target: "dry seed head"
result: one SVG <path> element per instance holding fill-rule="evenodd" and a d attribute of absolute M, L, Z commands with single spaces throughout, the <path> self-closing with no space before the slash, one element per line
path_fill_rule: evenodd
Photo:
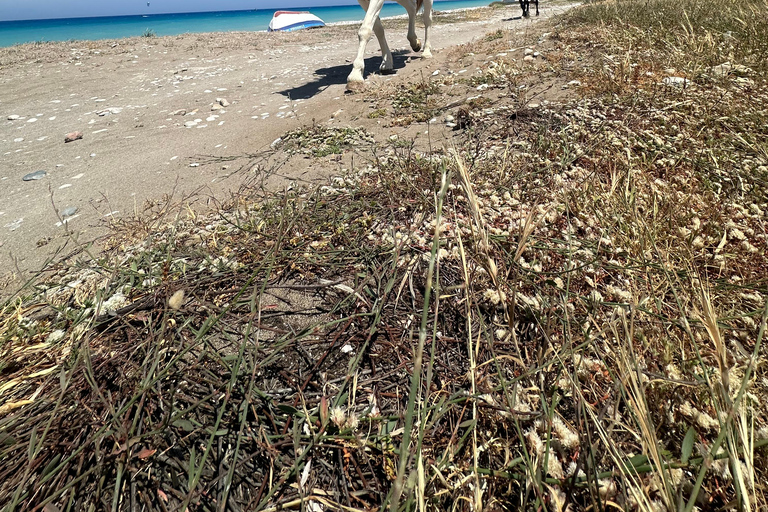
<path fill-rule="evenodd" d="M 56 343 L 64 338 L 66 334 L 66 331 L 59 329 L 51 332 L 46 339 L 46 343 L 52 344 Z"/>
<path fill-rule="evenodd" d="M 128 300 L 121 292 L 117 292 L 106 301 L 102 303 L 101 309 L 101 313 L 110 313 L 115 311 L 128 304 Z"/>
<path fill-rule="evenodd" d="M 533 428 L 527 431 L 525 435 L 531 451 L 540 457 L 544 452 L 544 445 L 536 430 Z"/>
<path fill-rule="evenodd" d="M 615 496 L 617 491 L 617 487 L 615 483 L 612 479 L 603 479 L 598 481 L 599 487 L 599 494 L 602 499 L 607 499 L 611 498 Z"/>
<path fill-rule="evenodd" d="M 580 446 L 580 441 L 579 436 L 568 427 L 559 417 L 555 416 L 552 421 L 552 425 L 555 435 L 559 438 L 562 445 L 566 448 L 574 450 Z"/>
<path fill-rule="evenodd" d="M 557 456 L 556 453 L 550 450 L 548 455 L 547 462 L 547 473 L 554 478 L 562 480 L 565 476 L 562 465 Z"/>
<path fill-rule="evenodd" d="M 338 428 L 342 428 L 346 422 L 346 416 L 342 408 L 337 406 L 332 408 L 330 412 L 330 419 Z"/>
<path fill-rule="evenodd" d="M 169 307 L 174 310 L 179 310 L 183 304 L 185 293 L 183 289 L 179 289 L 171 297 L 168 302 Z"/>

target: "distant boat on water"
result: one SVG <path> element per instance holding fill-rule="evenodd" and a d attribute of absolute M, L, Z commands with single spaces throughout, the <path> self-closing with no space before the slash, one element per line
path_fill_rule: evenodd
<path fill-rule="evenodd" d="M 291 31 L 309 28 L 320 27 L 326 26 L 323 20 L 307 11 L 276 11 L 272 19 L 269 24 L 268 31 Z"/>

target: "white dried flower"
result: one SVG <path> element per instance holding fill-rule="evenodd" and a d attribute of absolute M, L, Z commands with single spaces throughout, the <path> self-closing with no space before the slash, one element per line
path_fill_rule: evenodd
<path fill-rule="evenodd" d="M 580 445 L 580 441 L 579 436 L 568 427 L 559 417 L 555 416 L 552 421 L 552 427 L 555 434 L 559 439 L 563 447 L 573 450 L 577 449 Z"/>
<path fill-rule="evenodd" d="M 731 238 L 734 238 L 738 240 L 746 240 L 746 236 L 740 229 L 734 228 L 730 230 L 730 234 Z"/>
<path fill-rule="evenodd" d="M 631 303 L 633 296 L 631 292 L 624 290 L 612 285 L 608 285 L 605 290 L 618 299 L 624 302 Z"/>
<path fill-rule="evenodd" d="M 56 343 L 62 340 L 66 336 L 66 331 L 59 329 L 51 332 L 46 339 L 46 343 L 52 344 Z"/>
<path fill-rule="evenodd" d="M 550 450 L 548 454 L 547 463 L 547 472 L 551 477 L 562 480 L 565 476 L 562 465 L 557 456 L 554 452 Z"/>
<path fill-rule="evenodd" d="M 699 230 L 701 226 L 701 222 L 699 218 L 698 217 L 694 217 L 691 222 L 692 230 L 695 231 L 699 231 Z"/>
<path fill-rule="evenodd" d="M 353 413 L 351 413 L 348 417 L 346 422 L 346 426 L 353 431 L 357 429 L 359 425 L 359 421 L 357 415 Z"/>
<path fill-rule="evenodd" d="M 747 240 L 743 240 L 741 243 L 742 248 L 746 250 L 747 252 L 752 253 L 757 253 L 761 251 Z"/>
<path fill-rule="evenodd" d="M 491 302 L 492 304 L 497 305 L 501 302 L 506 300 L 506 295 L 501 291 L 493 289 L 487 289 L 484 293 L 483 297 L 487 300 Z"/>
<path fill-rule="evenodd" d="M 525 436 L 528 442 L 531 453 L 532 452 L 539 456 L 541 456 L 544 452 L 544 445 L 541 439 L 536 431 L 532 428 L 525 433 Z"/>
<path fill-rule="evenodd" d="M 127 298 L 121 292 L 117 292 L 106 301 L 102 303 L 101 310 L 101 314 L 107 313 L 111 313 L 115 311 L 128 304 Z"/>
<path fill-rule="evenodd" d="M 332 408 L 330 412 L 330 419 L 338 428 L 342 428 L 346 422 L 346 416 L 343 409 L 337 406 Z"/>
<path fill-rule="evenodd" d="M 592 302 L 596 303 L 600 303 L 604 301 L 604 298 L 601 293 L 596 290 L 594 290 L 588 295 L 588 299 Z"/>
<path fill-rule="evenodd" d="M 603 479 L 598 482 L 599 486 L 598 490 L 599 494 L 602 499 L 609 499 L 615 496 L 617 491 L 617 487 L 615 483 L 612 479 Z"/>
<path fill-rule="evenodd" d="M 185 296 L 185 293 L 183 289 L 179 289 L 171 297 L 168 302 L 169 307 L 174 310 L 179 310 L 183 304 Z"/>

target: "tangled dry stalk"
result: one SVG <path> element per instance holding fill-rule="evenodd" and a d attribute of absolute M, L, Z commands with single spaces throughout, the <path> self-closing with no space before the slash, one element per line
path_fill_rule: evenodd
<path fill-rule="evenodd" d="M 676 2 L 621 0 L 586 5 L 552 25 L 545 59 L 529 64 L 498 54 L 499 37 L 479 41 L 473 51 L 490 57 L 472 77 L 443 73 L 422 88 L 432 97 L 448 87 L 481 96 L 461 102 L 460 145 L 427 153 L 394 139 L 366 165 L 332 179 L 327 186 L 275 194 L 255 187 L 206 217 L 180 207 L 172 223 L 136 223 L 115 234 L 113 250 L 84 268 L 64 268 L 3 306 L 0 353 L 0 501 L 6 510 L 429 510 L 764 509 L 768 504 L 765 486 L 768 436 L 766 359 L 768 206 L 768 90 L 766 58 L 768 3 L 747 0 L 727 10 L 696 0 Z M 578 89 L 579 99 L 531 105 L 521 81 L 546 75 Z M 315 159 L 344 150 L 345 137 L 313 127 L 286 138 Z M 379 96 L 376 113 L 395 117 L 403 105 Z M 451 103 L 422 99 L 431 115 Z"/>

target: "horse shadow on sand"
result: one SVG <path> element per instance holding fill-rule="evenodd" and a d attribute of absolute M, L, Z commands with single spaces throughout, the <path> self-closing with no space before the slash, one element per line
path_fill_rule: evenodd
<path fill-rule="evenodd" d="M 293 100 L 304 99 L 309 99 L 328 87 L 335 84 L 346 84 L 346 79 L 352 69 L 352 62 L 341 65 L 328 67 L 315 70 L 314 74 L 316 78 L 313 81 L 294 87 L 277 92 Z M 398 70 L 404 68 L 409 57 L 413 57 L 411 50 L 396 50 L 392 51 L 393 59 L 393 72 L 387 74 L 393 74 Z M 371 74 L 379 73 L 379 67 L 381 63 L 381 57 L 375 58 L 370 57 L 365 59 L 364 74 L 366 77 Z"/>

